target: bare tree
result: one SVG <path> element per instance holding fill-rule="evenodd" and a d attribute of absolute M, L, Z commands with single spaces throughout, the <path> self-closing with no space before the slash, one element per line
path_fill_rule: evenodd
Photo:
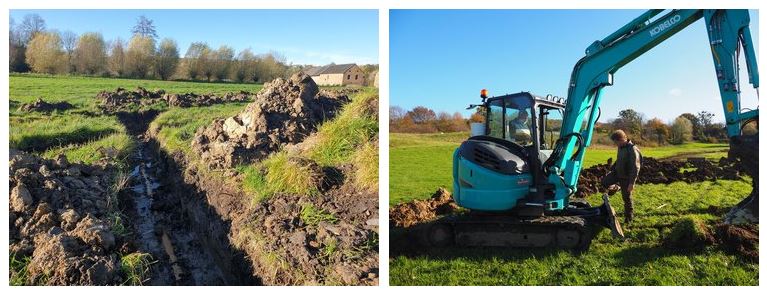
<path fill-rule="evenodd" d="M 224 45 L 214 52 L 212 57 L 213 74 L 218 81 L 226 79 L 229 74 L 231 63 L 234 57 L 234 50 L 228 46 Z"/>
<path fill-rule="evenodd" d="M 131 32 L 135 35 L 143 36 L 144 37 L 148 37 L 154 40 L 158 37 L 153 21 L 149 19 L 146 16 L 142 15 L 138 19 L 136 25 L 132 28 Z"/>
<path fill-rule="evenodd" d="M 68 30 L 60 33 L 62 41 L 62 45 L 66 55 L 68 66 L 68 72 L 74 72 L 76 68 L 74 64 L 73 55 L 78 40 L 78 36 L 73 32 Z"/>
<path fill-rule="evenodd" d="M 253 53 L 249 47 L 239 53 L 234 64 L 234 68 L 232 71 L 232 77 L 235 81 L 240 82 L 254 81 L 255 75 L 255 69 L 256 57 Z"/>
<path fill-rule="evenodd" d="M 29 70 L 29 66 L 25 62 L 25 52 L 26 48 L 24 43 L 21 38 L 19 31 L 14 19 L 10 17 L 9 24 L 9 72 L 25 72 Z"/>
<path fill-rule="evenodd" d="M 389 118 L 390 122 L 398 121 L 399 120 L 405 117 L 407 111 L 406 111 L 402 108 L 399 106 L 390 106 L 389 113 Z"/>
<path fill-rule="evenodd" d="M 108 59 L 108 69 L 112 75 L 121 77 L 125 75 L 125 44 L 123 40 L 118 38 L 112 42 Z"/>
<path fill-rule="evenodd" d="M 88 33 L 84 33 L 77 41 L 73 60 L 78 73 L 87 74 L 91 75 L 100 73 L 105 70 L 107 57 L 106 52 L 106 44 L 101 34 L 90 32 Z"/>
<path fill-rule="evenodd" d="M 18 28 L 20 40 L 26 45 L 31 41 L 35 34 L 45 31 L 46 27 L 45 21 L 40 15 L 36 14 L 26 14 Z"/>
<path fill-rule="evenodd" d="M 161 79 L 166 80 L 170 78 L 175 72 L 179 62 L 179 53 L 176 42 L 173 40 L 168 38 L 164 38 L 161 42 L 158 49 L 156 60 L 156 70 L 157 74 Z"/>
<path fill-rule="evenodd" d="M 151 72 L 153 60 L 155 55 L 155 44 L 153 39 L 146 36 L 134 35 L 128 45 L 125 62 L 126 64 L 126 71 L 130 76 L 138 78 L 146 78 L 149 73 Z"/>
<path fill-rule="evenodd" d="M 202 42 L 192 42 L 188 48 L 184 58 L 185 66 L 189 78 L 194 80 L 204 75 L 203 72 L 204 67 L 208 65 L 207 57 L 211 54 L 209 54 L 210 49 L 206 43 Z"/>
<path fill-rule="evenodd" d="M 60 36 L 54 32 L 39 32 L 34 34 L 34 36 L 27 46 L 26 61 L 31 67 L 33 71 L 41 73 L 47 73 L 52 74 L 65 72 L 67 67 L 65 55 L 62 49 L 62 44 Z"/>
<path fill-rule="evenodd" d="M 279 77 L 286 77 L 284 76 L 287 72 L 287 67 L 285 64 L 285 57 L 280 54 L 276 52 L 271 52 L 266 54 L 260 55 L 256 64 L 256 78 L 258 82 L 267 82 Z"/>

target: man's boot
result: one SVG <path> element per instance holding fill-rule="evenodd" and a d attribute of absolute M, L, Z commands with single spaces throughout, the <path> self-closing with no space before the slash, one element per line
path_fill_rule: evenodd
<path fill-rule="evenodd" d="M 610 196 L 614 195 L 616 193 L 621 190 L 620 186 L 616 185 L 612 185 L 607 188 L 608 194 Z"/>

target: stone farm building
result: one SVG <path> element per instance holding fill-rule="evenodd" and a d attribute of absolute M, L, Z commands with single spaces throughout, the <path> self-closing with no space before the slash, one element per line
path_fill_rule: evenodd
<path fill-rule="evenodd" d="M 334 86 L 355 85 L 362 86 L 365 82 L 365 76 L 363 71 L 355 64 L 342 64 L 338 65 L 328 65 L 319 67 L 315 67 L 305 70 L 306 74 L 310 75 L 317 85 L 324 86 Z"/>

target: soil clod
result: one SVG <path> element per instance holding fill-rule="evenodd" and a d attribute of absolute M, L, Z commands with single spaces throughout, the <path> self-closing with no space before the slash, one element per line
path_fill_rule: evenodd
<path fill-rule="evenodd" d="M 454 202 L 449 192 L 443 188 L 439 188 L 430 199 L 424 200 L 416 200 L 406 203 L 402 203 L 392 207 L 389 215 L 390 225 L 396 227 L 409 227 L 422 222 L 434 219 L 438 216 L 452 213 L 459 209 L 458 205 Z"/>

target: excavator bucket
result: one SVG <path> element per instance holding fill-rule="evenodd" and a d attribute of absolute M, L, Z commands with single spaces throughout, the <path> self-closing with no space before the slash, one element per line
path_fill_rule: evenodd
<path fill-rule="evenodd" d="M 738 162 L 743 168 L 748 175 L 752 177 L 752 191 L 749 196 L 744 199 L 735 206 L 726 214 L 724 219 L 726 224 L 758 224 L 759 210 L 759 195 L 758 191 L 759 171 L 759 153 L 758 149 L 759 141 L 758 133 L 753 135 L 744 135 L 732 138 L 728 157 Z"/>
<path fill-rule="evenodd" d="M 610 205 L 609 198 L 608 194 L 603 194 L 603 204 L 600 208 L 601 214 L 604 214 L 605 221 L 604 223 L 606 227 L 610 229 L 614 237 L 623 238 L 625 237 L 621 226 L 616 215 L 614 208 Z"/>

